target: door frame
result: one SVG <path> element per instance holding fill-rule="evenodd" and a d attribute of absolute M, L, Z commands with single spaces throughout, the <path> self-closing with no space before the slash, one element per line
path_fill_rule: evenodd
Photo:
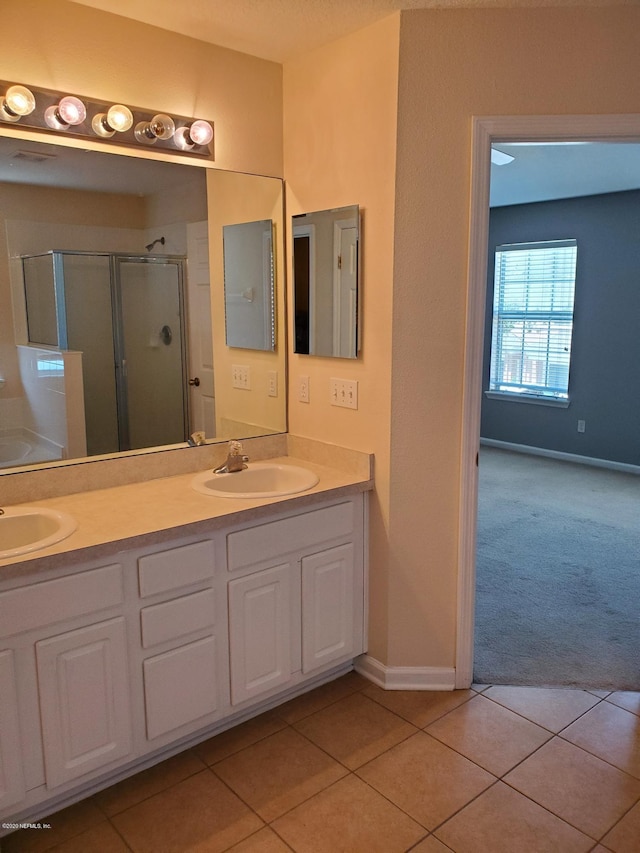
<path fill-rule="evenodd" d="M 457 596 L 456 658 L 455 688 L 469 688 L 473 679 L 474 629 L 476 577 L 475 570 L 478 491 L 478 473 L 477 460 L 479 451 L 485 311 L 487 279 L 490 176 L 490 151 L 492 143 L 524 141 L 638 141 L 640 137 L 640 114 L 619 115 L 577 115 L 472 117 L 472 142 L 468 280 L 467 285 L 465 352 L 461 446 L 461 478 L 460 485 Z"/>

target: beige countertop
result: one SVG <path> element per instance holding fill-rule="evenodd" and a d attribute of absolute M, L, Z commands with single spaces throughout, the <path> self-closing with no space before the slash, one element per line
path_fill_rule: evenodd
<path fill-rule="evenodd" d="M 190 487 L 194 474 L 190 473 L 45 499 L 22 505 L 44 507 L 66 512 L 76 520 L 78 527 L 69 537 L 51 546 L 16 557 L 0 560 L 0 578 L 7 579 L 76 564 L 88 560 L 107 556 L 125 548 L 138 547 L 171 540 L 180 536 L 197 535 L 240 522 L 250 522 L 272 514 L 275 508 L 296 510 L 317 503 L 321 498 L 331 499 L 374 488 L 370 472 L 368 476 L 361 470 L 338 469 L 293 456 L 272 458 L 273 463 L 298 465 L 312 470 L 319 478 L 319 482 L 307 491 L 286 496 L 255 499 L 215 497 L 198 493 Z"/>

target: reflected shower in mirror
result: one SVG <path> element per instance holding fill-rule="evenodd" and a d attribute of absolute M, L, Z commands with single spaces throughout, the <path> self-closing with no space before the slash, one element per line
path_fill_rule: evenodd
<path fill-rule="evenodd" d="M 161 446 L 181 446 L 192 432 L 202 431 L 215 442 L 286 430 L 285 396 L 265 402 L 267 387 L 262 381 L 243 395 L 241 417 L 230 392 L 231 372 L 224 353 L 224 337 L 212 328 L 224 319 L 221 240 L 212 239 L 211 222 L 221 235 L 220 222 L 238 221 L 237 204 L 249 206 L 251 219 L 277 220 L 282 203 L 282 181 L 234 173 L 222 173 L 208 165 L 189 165 L 21 138 L 19 129 L 0 130 L 0 229 L 6 237 L 8 262 L 0 263 L 0 435 L 0 470 L 9 471 L 51 460 L 56 462 Z M 224 175 L 224 192 L 218 190 L 213 174 Z M 284 375 L 284 365 L 275 362 L 268 367 Z M 25 293 L 25 269 L 32 273 Z M 214 358 L 214 337 L 218 342 L 218 357 Z M 284 345 L 276 358 L 286 357 Z"/>
<path fill-rule="evenodd" d="M 293 350 L 297 353 L 329 357 L 356 358 L 359 350 L 359 207 L 354 206 L 344 207 L 293 216 L 295 341 Z"/>
<path fill-rule="evenodd" d="M 273 224 L 271 220 L 226 225 L 223 228 L 225 313 L 226 345 L 231 347 L 260 350 L 273 350 L 275 345 L 274 282 L 273 247 Z"/>

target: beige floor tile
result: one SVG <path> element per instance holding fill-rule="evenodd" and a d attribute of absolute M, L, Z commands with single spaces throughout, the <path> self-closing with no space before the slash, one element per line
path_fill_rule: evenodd
<path fill-rule="evenodd" d="M 214 772 L 266 821 L 271 821 L 333 783 L 346 774 L 346 769 L 293 729 L 287 728 L 232 756 L 215 765 Z"/>
<path fill-rule="evenodd" d="M 104 815 L 97 807 L 94 800 L 90 798 L 43 818 L 40 823 L 50 824 L 50 828 L 42 829 L 26 829 L 17 831 L 2 839 L 0 844 L 2 853 L 36 853 L 49 849 L 70 839 L 91 827 L 104 822 Z"/>
<path fill-rule="evenodd" d="M 451 849 L 438 840 L 435 836 L 432 835 L 427 838 L 411 849 L 411 853 L 451 853 Z"/>
<path fill-rule="evenodd" d="M 286 724 L 275 712 L 267 712 L 225 731 L 195 746 L 193 750 L 207 765 L 211 765 L 285 728 Z"/>
<path fill-rule="evenodd" d="M 188 750 L 122 781 L 95 795 L 94 801 L 107 816 L 112 816 L 183 780 L 203 770 L 204 764 L 192 751 Z"/>
<path fill-rule="evenodd" d="M 640 727 L 637 715 L 604 700 L 562 732 L 562 737 L 570 741 L 637 778 L 640 779 Z"/>
<path fill-rule="evenodd" d="M 416 732 L 416 728 L 363 694 L 358 693 L 340 701 L 295 724 L 295 728 L 351 770 L 355 769 Z"/>
<path fill-rule="evenodd" d="M 273 823 L 273 829 L 298 853 L 402 853 L 407 850 L 424 836 L 426 830 L 362 781 L 353 775 L 349 776 L 302 804 Z"/>
<path fill-rule="evenodd" d="M 561 820 L 532 801 L 499 781 L 433 833 L 456 853 L 532 853 L 586 853 L 593 845 L 593 840 Z"/>
<path fill-rule="evenodd" d="M 634 713 L 640 716 L 640 692 L 635 692 L 627 691 L 625 692 L 616 692 L 612 693 L 607 696 L 607 701 Z"/>
<path fill-rule="evenodd" d="M 533 752 L 552 736 L 549 732 L 479 694 L 469 701 L 426 728 L 427 732 L 497 776 L 501 776 Z"/>
<path fill-rule="evenodd" d="M 571 689 L 499 686 L 491 686 L 483 695 L 553 732 L 557 733 L 598 703 L 599 698 L 585 691 Z"/>
<path fill-rule="evenodd" d="M 614 853 L 636 853 L 640 848 L 640 802 L 634 806 L 606 836 L 601 841 L 606 848 Z"/>
<path fill-rule="evenodd" d="M 559 738 L 555 738 L 541 748 L 505 777 L 504 781 L 583 832 L 597 839 L 610 829 L 640 797 L 640 781 L 619 770 L 578 747 Z"/>
<path fill-rule="evenodd" d="M 392 802 L 428 829 L 432 830 L 496 781 L 495 777 L 424 732 L 419 732 L 386 752 L 358 770 L 358 775 Z"/>
<path fill-rule="evenodd" d="M 423 728 L 449 711 L 467 701 L 475 695 L 475 691 L 469 690 L 439 691 L 407 691 L 385 690 L 375 685 L 370 685 L 361 692 L 367 696 L 419 728 Z"/>
<path fill-rule="evenodd" d="M 275 712 L 288 723 L 294 723 L 366 687 L 371 683 L 356 673 L 349 673 L 347 675 L 321 686 L 290 701 L 278 707 Z"/>
<path fill-rule="evenodd" d="M 109 822 L 105 822 L 89 829 L 77 836 L 53 848 L 50 853 L 130 853 L 130 848 Z"/>
<path fill-rule="evenodd" d="M 264 823 L 209 770 L 205 770 L 113 817 L 111 821 L 131 848 L 139 853 L 218 853 L 256 832 Z"/>
<path fill-rule="evenodd" d="M 269 827 L 265 828 L 229 849 L 228 853 L 290 853 L 291 848 L 280 839 Z"/>

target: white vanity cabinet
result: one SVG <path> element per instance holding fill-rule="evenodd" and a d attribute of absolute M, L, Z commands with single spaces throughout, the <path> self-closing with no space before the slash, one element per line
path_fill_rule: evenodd
<path fill-rule="evenodd" d="M 249 523 L 241 512 L 226 528 L 216 519 L 199 535 L 177 535 L 161 543 L 121 549 L 111 559 L 70 562 L 68 569 L 46 566 L 27 578 L 0 579 L 0 819 L 34 819 L 40 817 L 238 722 L 345 671 L 365 648 L 365 497 L 360 492 L 330 501 L 264 508 Z"/>
<path fill-rule="evenodd" d="M 23 768 L 23 759 L 20 747 L 19 718 L 19 711 L 17 695 L 14 651 L 10 649 L 0 650 L 0 812 L 4 812 L 9 807 L 21 801 L 24 797 L 26 792 Z"/>
<path fill-rule="evenodd" d="M 233 576 L 228 585 L 231 682 L 231 701 L 234 706 L 265 695 L 323 669 L 353 658 L 364 650 L 364 626 L 363 497 L 359 495 L 333 504 L 316 508 L 280 519 L 232 531 L 226 537 L 227 569 Z"/>
<path fill-rule="evenodd" d="M 228 704 L 228 653 L 225 591 L 216 587 L 215 541 L 210 538 L 157 552 L 144 554 L 137 559 L 139 593 L 142 604 L 139 616 L 146 744 L 144 750 L 151 749 L 210 724 L 222 716 Z"/>
<path fill-rule="evenodd" d="M 125 619 L 121 611 L 124 600 L 123 571 L 119 562 L 91 568 L 78 574 L 63 576 L 0 592 L 0 644 L 7 644 L 7 649 L 0 654 L 2 740 L 13 740 L 8 751 L 2 750 L 3 771 L 14 763 L 18 752 L 20 767 L 9 774 L 16 777 L 3 791 L 3 799 L 8 805 L 18 792 L 21 800 L 29 790 L 44 786 L 48 791 L 126 759 L 132 753 L 132 729 L 129 660 Z M 17 710 L 17 737 L 15 712 L 10 711 L 13 704 Z"/>

